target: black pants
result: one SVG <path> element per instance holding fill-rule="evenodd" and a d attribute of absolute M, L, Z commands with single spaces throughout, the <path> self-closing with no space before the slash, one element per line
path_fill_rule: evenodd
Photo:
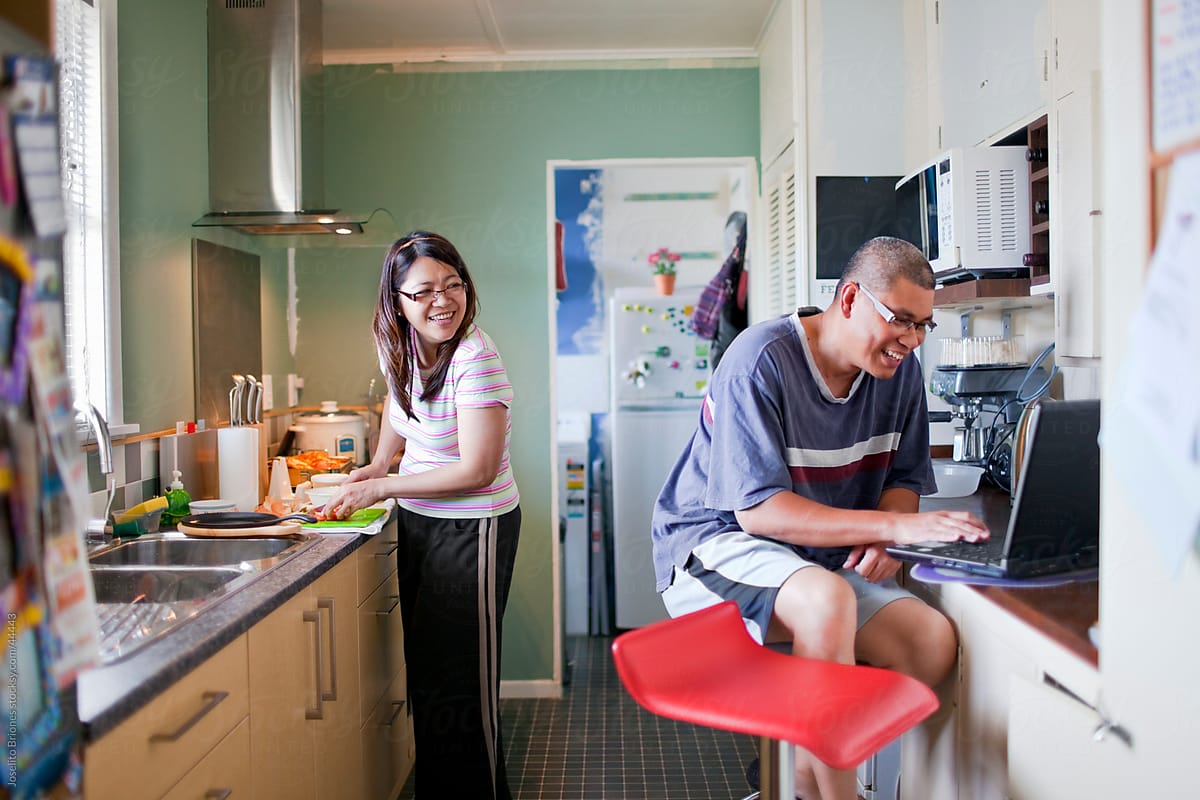
<path fill-rule="evenodd" d="M 500 735 L 499 684 L 502 621 L 512 577 L 522 515 L 519 508 L 495 518 L 461 519 L 432 518 L 401 509 L 399 520 L 399 577 L 409 697 L 414 719 L 416 766 L 416 796 L 421 799 L 460 798 L 510 800 Z"/>

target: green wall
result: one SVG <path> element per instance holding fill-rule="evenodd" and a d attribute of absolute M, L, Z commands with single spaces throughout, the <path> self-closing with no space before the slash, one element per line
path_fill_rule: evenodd
<path fill-rule="evenodd" d="M 479 322 L 497 341 L 514 385 L 513 462 L 523 501 L 524 522 L 515 583 L 506 620 L 504 678 L 547 678 L 552 672 L 552 601 L 551 540 L 557 528 L 557 511 L 550 505 L 553 473 L 549 441 L 555 416 L 548 385 L 552 355 L 550 285 L 547 263 L 546 160 L 645 157 L 756 156 L 758 140 L 757 70 L 553 71 L 391 74 L 367 67 L 334 67 L 326 69 L 327 200 L 346 207 L 387 207 L 401 231 L 424 227 L 447 235 L 460 248 L 477 281 L 483 308 Z M 310 389 L 319 368 L 325 394 L 361 392 L 376 368 L 373 350 L 364 344 L 382 253 L 352 250 L 314 259 L 306 252 L 298 254 L 307 267 L 300 277 L 301 345 L 296 359 Z M 329 313 L 308 312 L 306 305 L 316 296 Z"/>
<path fill-rule="evenodd" d="M 476 72 L 393 73 L 389 67 L 326 67 L 326 200 L 329 207 L 388 209 L 376 217 L 388 234 L 422 227 L 445 234 L 460 248 L 478 285 L 483 307 L 479 323 L 497 341 L 514 385 L 513 462 L 525 514 L 516 576 L 505 621 L 504 679 L 545 680 L 553 674 L 553 637 L 551 547 L 558 515 L 551 505 L 553 408 L 550 395 L 552 296 L 547 264 L 546 160 L 556 159 L 758 156 L 758 74 L 756 69 L 640 70 L 543 70 Z M 284 400 L 282 376 L 292 370 L 305 377 L 304 404 L 326 399 L 360 404 L 371 378 L 379 374 L 368 331 L 384 247 L 379 241 L 369 246 L 301 247 L 295 253 L 299 330 L 294 359 L 289 349 L 286 328 L 287 257 L 279 242 L 190 227 L 207 205 L 204 4 L 123 0 L 120 6 L 121 102 L 121 230 L 126 418 L 154 431 L 192 416 L 190 242 L 193 235 L 261 253 L 263 260 L 264 371 L 275 374 L 277 403 Z"/>

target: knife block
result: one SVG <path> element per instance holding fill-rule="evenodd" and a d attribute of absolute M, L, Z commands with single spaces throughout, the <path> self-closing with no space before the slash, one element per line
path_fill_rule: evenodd
<path fill-rule="evenodd" d="M 261 485 L 261 465 L 265 460 L 260 455 L 262 436 L 258 426 L 235 426 L 218 429 L 218 468 L 220 497 L 234 502 L 237 511 L 253 511 L 260 503 L 264 489 Z"/>

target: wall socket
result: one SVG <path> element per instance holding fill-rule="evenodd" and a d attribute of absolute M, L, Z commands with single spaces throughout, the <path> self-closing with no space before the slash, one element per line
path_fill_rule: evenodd
<path fill-rule="evenodd" d="M 273 380 L 272 376 L 268 374 L 264 374 L 261 381 L 262 387 L 262 410 L 265 412 L 273 409 L 274 405 L 273 394 Z"/>
<path fill-rule="evenodd" d="M 303 386 L 303 379 L 294 373 L 287 374 L 287 403 L 290 408 L 299 405 L 299 391 Z"/>

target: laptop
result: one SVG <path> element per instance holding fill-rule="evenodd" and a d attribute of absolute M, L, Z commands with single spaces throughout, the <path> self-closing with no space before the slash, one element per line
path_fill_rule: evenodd
<path fill-rule="evenodd" d="M 1007 532 L 1002 536 L 995 530 L 986 542 L 931 542 L 887 546 L 887 552 L 900 561 L 924 562 L 969 573 L 1004 578 L 1024 578 L 1094 570 L 1099 564 L 1099 446 L 1100 404 L 1098 400 L 1079 401 L 1042 402 L 1030 410 L 1029 437 L 1017 484 Z"/>

